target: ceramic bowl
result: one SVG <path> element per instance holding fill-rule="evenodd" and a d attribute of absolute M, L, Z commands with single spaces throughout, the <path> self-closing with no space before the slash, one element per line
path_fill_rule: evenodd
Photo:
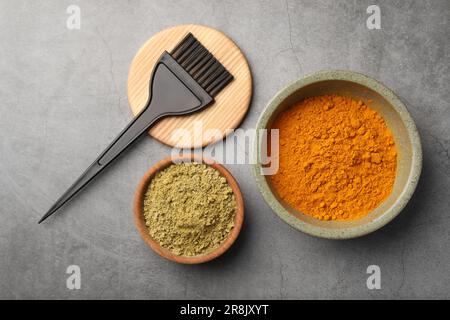
<path fill-rule="evenodd" d="M 328 94 L 337 94 L 362 100 L 371 108 L 380 113 L 393 134 L 398 153 L 397 160 L 397 172 L 392 192 L 386 200 L 366 216 L 358 220 L 350 221 L 321 221 L 294 209 L 277 196 L 266 176 L 261 173 L 262 164 L 260 160 L 262 145 L 257 139 L 255 147 L 255 164 L 254 168 L 257 185 L 265 200 L 280 218 L 296 229 L 314 236 L 332 239 L 346 239 L 365 235 L 378 229 L 385 225 L 397 216 L 405 206 L 412 196 L 420 176 L 422 165 L 422 149 L 419 135 L 413 120 L 405 106 L 393 92 L 378 81 L 361 74 L 349 71 L 332 70 L 334 71 L 322 71 L 302 78 L 282 89 L 269 103 L 259 119 L 257 126 L 258 132 L 262 129 L 270 129 L 272 122 L 278 114 L 295 103 L 310 97 Z"/>
<path fill-rule="evenodd" d="M 241 192 L 237 182 L 228 170 L 223 166 L 208 159 L 199 157 L 192 155 L 174 158 L 170 156 L 157 163 L 148 170 L 141 180 L 136 190 L 134 202 L 134 220 L 138 231 L 145 243 L 152 249 L 161 256 L 167 259 L 178 263 L 189 264 L 197 264 L 206 262 L 216 258 L 221 255 L 229 249 L 239 235 L 243 223 L 244 215 L 244 206 Z M 225 177 L 235 196 L 237 207 L 235 218 L 235 224 L 228 237 L 221 245 L 212 251 L 207 253 L 195 256 L 180 256 L 173 253 L 169 250 L 159 245 L 149 234 L 145 221 L 143 209 L 144 196 L 153 177 L 160 171 L 171 165 L 175 162 L 179 162 L 185 160 L 193 160 L 199 163 L 204 163 L 219 171 L 222 176 Z"/>

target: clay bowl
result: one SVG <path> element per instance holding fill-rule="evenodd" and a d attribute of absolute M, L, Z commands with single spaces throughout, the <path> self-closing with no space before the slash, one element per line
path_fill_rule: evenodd
<path fill-rule="evenodd" d="M 280 218 L 296 229 L 314 236 L 332 239 L 347 239 L 361 236 L 377 230 L 392 220 L 400 213 L 412 196 L 420 176 L 422 165 L 422 149 L 419 135 L 413 120 L 406 107 L 392 91 L 379 82 L 364 75 L 350 71 L 331 70 L 323 71 L 302 78 L 282 89 L 269 103 L 259 119 L 257 126 L 258 130 L 271 128 L 271 124 L 278 114 L 295 103 L 310 97 L 328 94 L 337 94 L 354 98 L 363 101 L 382 116 L 393 134 L 397 149 L 397 172 L 392 192 L 386 200 L 366 216 L 358 220 L 348 221 L 321 221 L 292 208 L 277 195 L 266 176 L 261 174 L 262 166 L 260 160 L 262 146 L 256 138 L 254 171 L 258 187 L 265 200 Z"/>
<path fill-rule="evenodd" d="M 244 215 L 244 206 L 241 192 L 237 182 L 228 170 L 223 166 L 211 160 L 197 156 L 191 155 L 174 158 L 170 156 L 160 161 L 150 168 L 141 180 L 136 190 L 134 201 L 134 220 L 138 231 L 145 243 L 152 249 L 161 256 L 167 259 L 178 263 L 187 264 L 198 264 L 210 261 L 221 255 L 229 249 L 239 235 L 243 223 Z M 149 234 L 145 221 L 143 209 L 143 205 L 144 197 L 150 182 L 157 172 L 161 171 L 175 162 L 179 162 L 184 160 L 193 160 L 196 162 L 206 164 L 219 171 L 222 176 L 225 177 L 233 192 L 237 203 L 237 209 L 235 217 L 235 225 L 228 237 L 221 245 L 211 252 L 195 256 L 180 256 L 173 253 L 169 250 L 159 245 Z"/>

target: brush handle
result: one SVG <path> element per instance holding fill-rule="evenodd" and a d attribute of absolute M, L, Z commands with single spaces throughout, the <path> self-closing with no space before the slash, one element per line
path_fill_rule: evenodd
<path fill-rule="evenodd" d="M 178 64 L 168 53 L 164 53 L 161 57 L 159 62 L 154 68 L 150 82 L 151 89 L 148 102 L 141 112 L 131 121 L 113 141 L 75 182 L 56 202 L 41 219 L 39 223 L 43 221 L 55 212 L 79 192 L 83 188 L 98 175 L 125 150 L 153 125 L 156 121 L 165 116 L 170 115 L 179 115 L 191 113 L 204 107 L 213 101 L 213 100 Z"/>
<path fill-rule="evenodd" d="M 114 140 L 103 152 L 97 159 L 97 163 L 101 166 L 106 166 L 117 157 L 129 146 L 138 138 L 152 126 L 161 116 L 157 108 L 153 107 L 151 102 L 149 102 L 142 112 L 135 117 L 122 131 Z"/>
<path fill-rule="evenodd" d="M 150 103 L 140 114 L 135 117 L 104 151 L 66 191 L 53 205 L 41 219 L 39 222 L 40 223 L 54 213 L 74 196 L 100 173 L 129 146 L 140 136 L 147 131 L 150 126 L 156 122 L 159 117 L 159 115 L 154 112 Z"/>

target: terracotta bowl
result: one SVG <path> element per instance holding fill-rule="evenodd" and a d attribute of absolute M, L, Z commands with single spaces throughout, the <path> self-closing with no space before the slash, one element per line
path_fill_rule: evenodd
<path fill-rule="evenodd" d="M 199 157 L 199 156 L 190 155 L 181 157 L 173 158 L 170 156 L 160 161 L 150 168 L 141 180 L 136 190 L 134 201 L 134 218 L 137 229 L 146 244 L 161 256 L 167 259 L 178 263 L 189 264 L 197 264 L 207 262 L 216 258 L 221 255 L 229 249 L 239 235 L 243 223 L 244 215 L 244 206 L 241 192 L 237 182 L 228 170 L 223 166 L 209 159 Z M 195 256 L 180 256 L 173 253 L 169 250 L 159 245 L 149 234 L 145 221 L 143 209 L 143 203 L 145 194 L 148 189 L 149 184 L 157 172 L 161 171 L 175 162 L 183 161 L 184 160 L 195 160 L 195 162 L 206 164 L 219 171 L 220 174 L 225 177 L 235 196 L 237 204 L 237 209 L 235 217 L 235 225 L 228 237 L 221 245 L 211 252 Z"/>
<path fill-rule="evenodd" d="M 379 82 L 364 75 L 351 71 L 331 70 L 316 73 L 297 80 L 280 91 L 269 103 L 259 119 L 257 126 L 258 131 L 271 128 L 271 124 L 278 114 L 295 103 L 310 97 L 334 93 L 364 101 L 368 106 L 379 113 L 384 119 L 393 134 L 398 153 L 397 160 L 397 170 L 393 189 L 389 197 L 369 214 L 361 219 L 350 221 L 321 221 L 292 208 L 279 197 L 267 177 L 261 174 L 262 165 L 260 161 L 262 146 L 257 139 L 255 149 L 255 175 L 257 184 L 265 200 L 278 215 L 283 220 L 298 230 L 315 236 L 332 239 L 346 239 L 365 235 L 378 229 L 385 225 L 397 216 L 411 198 L 419 180 L 422 166 L 422 149 L 419 135 L 414 122 L 406 107 L 392 91 Z"/>

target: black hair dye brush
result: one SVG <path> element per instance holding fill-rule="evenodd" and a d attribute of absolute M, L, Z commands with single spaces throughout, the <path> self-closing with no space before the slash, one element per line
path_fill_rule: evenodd
<path fill-rule="evenodd" d="M 201 110 L 213 102 L 216 95 L 234 78 L 222 65 L 190 32 L 176 46 L 170 53 L 165 51 L 155 65 L 150 80 L 150 92 L 148 102 L 142 110 L 59 199 L 56 202 L 40 220 L 39 224 L 53 214 L 99 174 L 139 137 L 160 119 L 166 116 L 189 114 Z"/>

